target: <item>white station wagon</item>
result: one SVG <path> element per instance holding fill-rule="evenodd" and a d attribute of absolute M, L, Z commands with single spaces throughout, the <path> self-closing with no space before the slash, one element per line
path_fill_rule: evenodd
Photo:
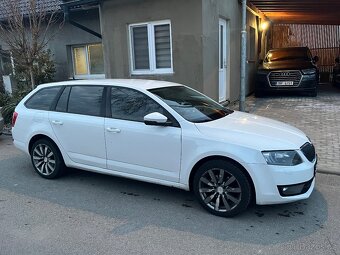
<path fill-rule="evenodd" d="M 143 80 L 84 80 L 52 83 L 39 86 L 19 103 L 13 115 L 13 137 L 15 146 L 29 154 L 34 168 L 38 174 L 45 178 L 55 178 L 64 173 L 66 167 L 70 167 L 170 186 L 186 190 L 192 190 L 203 207 L 215 215 L 229 217 L 244 211 L 252 200 L 259 204 L 271 204 L 291 202 L 308 198 L 313 191 L 317 157 L 313 145 L 303 132 L 284 123 L 258 116 L 227 109 L 204 95 L 186 86 L 170 82 Z"/>

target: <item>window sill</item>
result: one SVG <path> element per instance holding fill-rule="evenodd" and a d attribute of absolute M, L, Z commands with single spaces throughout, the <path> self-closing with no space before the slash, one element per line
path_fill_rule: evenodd
<path fill-rule="evenodd" d="M 175 73 L 172 71 L 167 71 L 161 72 L 163 71 L 155 72 L 139 72 L 133 71 L 132 73 L 131 71 L 131 76 L 151 76 L 166 75 L 172 75 Z"/>

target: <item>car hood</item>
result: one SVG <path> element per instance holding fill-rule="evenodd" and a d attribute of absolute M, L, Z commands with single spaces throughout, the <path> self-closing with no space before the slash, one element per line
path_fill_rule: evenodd
<path fill-rule="evenodd" d="M 302 131 L 285 123 L 256 115 L 236 111 L 223 118 L 213 121 L 202 123 L 197 123 L 195 124 L 197 128 L 203 135 L 223 142 L 236 144 L 259 150 L 288 150 L 299 149 L 304 143 L 308 142 L 308 139 Z"/>
<path fill-rule="evenodd" d="M 263 65 L 258 69 L 263 70 L 290 70 L 288 69 L 295 70 L 299 70 L 311 68 L 316 68 L 316 67 L 312 62 L 306 61 L 275 61 L 277 62 L 263 63 Z"/>

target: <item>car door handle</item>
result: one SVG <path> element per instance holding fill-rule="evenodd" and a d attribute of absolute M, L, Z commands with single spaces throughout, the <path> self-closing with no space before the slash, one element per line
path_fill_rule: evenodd
<path fill-rule="evenodd" d="M 122 131 L 120 129 L 116 128 L 109 127 L 105 129 L 108 130 L 106 131 L 113 133 L 119 133 Z"/>
<path fill-rule="evenodd" d="M 63 122 L 62 121 L 54 120 L 51 122 L 56 125 L 63 125 Z"/>

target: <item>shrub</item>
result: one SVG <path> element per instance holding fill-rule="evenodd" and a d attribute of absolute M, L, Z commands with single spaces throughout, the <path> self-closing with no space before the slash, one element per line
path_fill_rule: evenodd
<path fill-rule="evenodd" d="M 5 123 L 6 124 L 10 124 L 13 113 L 17 105 L 31 90 L 26 87 L 22 87 L 18 89 L 11 95 L 8 93 L 0 93 L 0 107 L 2 106 L 1 112 L 3 116 Z"/>

